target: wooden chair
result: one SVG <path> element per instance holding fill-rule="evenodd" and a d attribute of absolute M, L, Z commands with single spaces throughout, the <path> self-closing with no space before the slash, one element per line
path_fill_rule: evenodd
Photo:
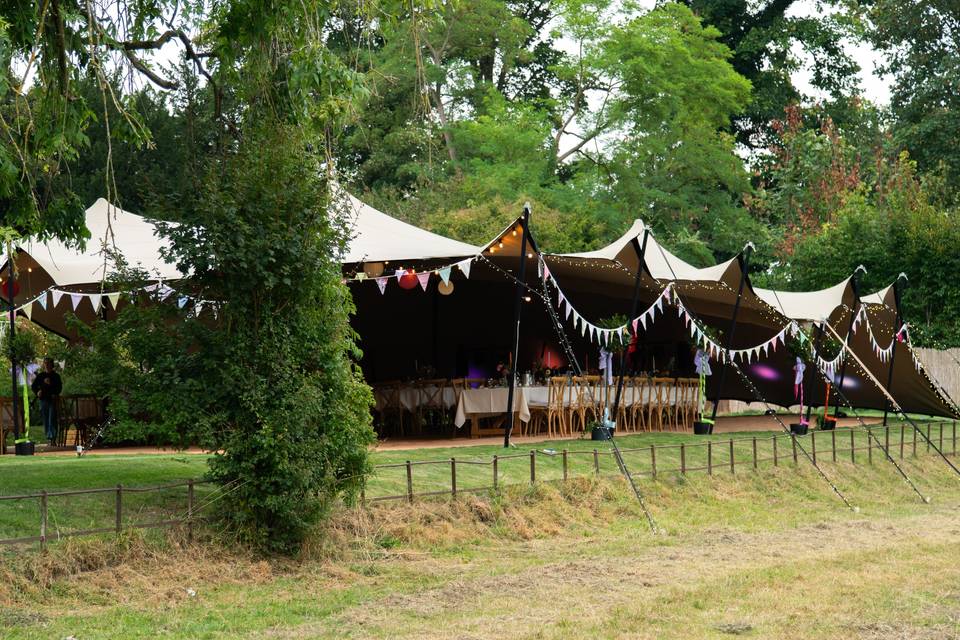
<path fill-rule="evenodd" d="M 630 381 L 633 392 L 633 403 L 630 408 L 630 421 L 632 426 L 635 431 L 645 431 L 649 429 L 650 420 L 649 419 L 651 393 L 648 376 L 635 376 Z"/>
<path fill-rule="evenodd" d="M 405 410 L 400 399 L 401 382 L 387 382 L 379 384 L 377 388 L 382 400 L 382 404 L 380 412 L 381 435 L 387 435 L 392 433 L 401 437 L 405 436 L 404 419 Z M 397 428 L 394 433 L 393 427 Z"/>
<path fill-rule="evenodd" d="M 13 409 L 14 404 L 9 397 L 0 397 L 0 454 L 6 453 L 6 444 L 8 435 L 14 434 Z M 18 410 L 20 411 L 20 424 L 23 425 L 22 412 L 21 408 L 22 401 L 17 403 Z"/>
<path fill-rule="evenodd" d="M 562 437 L 571 434 L 572 409 L 570 402 L 570 395 L 573 388 L 569 385 L 566 377 L 559 376 L 550 378 L 548 385 L 548 405 L 546 413 L 546 422 L 548 437 L 554 437 L 558 435 Z"/>
<path fill-rule="evenodd" d="M 682 409 L 681 413 L 682 419 L 681 430 L 686 431 L 692 430 L 692 424 L 696 417 L 699 380 L 698 378 L 682 378 L 677 380 L 681 390 L 681 395 Z"/>

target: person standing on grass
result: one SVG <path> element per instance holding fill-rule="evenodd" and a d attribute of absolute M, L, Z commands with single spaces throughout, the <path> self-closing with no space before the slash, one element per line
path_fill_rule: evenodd
<path fill-rule="evenodd" d="M 57 400 L 62 391 L 62 380 L 59 374 L 54 370 L 54 360 L 48 357 L 43 360 L 43 370 L 37 374 L 33 381 L 32 388 L 39 400 L 41 415 L 48 443 L 52 445 L 56 440 L 58 430 L 57 415 Z"/>

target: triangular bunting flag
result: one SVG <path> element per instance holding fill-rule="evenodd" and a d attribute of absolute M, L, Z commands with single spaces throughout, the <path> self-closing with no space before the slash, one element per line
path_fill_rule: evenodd
<path fill-rule="evenodd" d="M 450 280 L 451 270 L 450 266 L 439 269 L 438 273 L 441 279 L 444 284 L 448 284 Z"/>
<path fill-rule="evenodd" d="M 70 295 L 73 311 L 76 311 L 78 306 L 82 300 L 84 296 L 80 294 L 75 294 L 71 293 Z"/>
<path fill-rule="evenodd" d="M 120 296 L 120 292 L 117 292 L 106 295 L 113 309 L 117 310 L 118 305 Z"/>
<path fill-rule="evenodd" d="M 644 330 L 646 330 L 647 318 L 647 314 L 645 313 L 640 317 L 640 321 L 642 325 Z"/>
<path fill-rule="evenodd" d="M 417 274 L 417 278 L 422 289 L 426 292 L 429 282 L 430 272 L 423 272 Z"/>
<path fill-rule="evenodd" d="M 21 310 L 28 319 L 32 319 L 32 314 L 33 302 L 30 302 L 21 307 Z"/>
<path fill-rule="evenodd" d="M 464 260 L 457 263 L 456 265 L 464 275 L 465 277 L 469 278 L 470 271 L 472 259 L 473 258 L 469 258 Z"/>
<path fill-rule="evenodd" d="M 381 294 L 384 294 L 388 279 L 388 277 L 379 277 L 375 279 Z"/>
<path fill-rule="evenodd" d="M 638 333 L 637 327 L 639 322 L 639 318 L 633 319 L 632 326 L 634 334 Z"/>
<path fill-rule="evenodd" d="M 52 300 L 53 308 L 57 306 L 64 292 L 55 289 L 51 291 L 52 295 Z"/>
<path fill-rule="evenodd" d="M 565 301 L 566 310 L 565 319 L 569 319 L 572 313 L 573 309 L 572 305 L 568 302 L 570 301 Z"/>
<path fill-rule="evenodd" d="M 40 305 L 42 309 L 47 310 L 47 292 L 43 292 L 37 299 L 38 304 Z"/>
<path fill-rule="evenodd" d="M 399 270 L 395 270 L 395 276 L 398 281 L 399 281 L 406 271 L 402 269 L 397 269 Z"/>
<path fill-rule="evenodd" d="M 178 296 L 177 306 L 181 309 L 185 307 L 189 300 L 190 299 L 186 296 L 180 296 L 179 298 Z"/>

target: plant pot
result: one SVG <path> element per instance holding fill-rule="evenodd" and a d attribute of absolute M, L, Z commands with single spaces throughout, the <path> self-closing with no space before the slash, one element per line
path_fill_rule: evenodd
<path fill-rule="evenodd" d="M 800 423 L 790 423 L 790 433 L 797 435 L 807 435 L 808 431 L 808 425 Z"/>
<path fill-rule="evenodd" d="M 30 456 L 34 455 L 35 451 L 35 443 L 28 441 L 26 442 L 21 442 L 15 443 L 15 455 L 23 455 Z"/>
<path fill-rule="evenodd" d="M 699 421 L 695 421 L 693 424 L 694 434 L 697 435 L 707 435 L 711 433 L 713 425 L 711 423 Z"/>
<path fill-rule="evenodd" d="M 831 430 L 835 429 L 836 425 L 836 420 L 832 418 L 828 418 L 823 421 L 819 428 L 824 431 Z"/>
<path fill-rule="evenodd" d="M 594 427 L 591 432 L 591 440 L 598 441 L 609 440 L 611 436 L 610 430 L 600 427 Z"/>

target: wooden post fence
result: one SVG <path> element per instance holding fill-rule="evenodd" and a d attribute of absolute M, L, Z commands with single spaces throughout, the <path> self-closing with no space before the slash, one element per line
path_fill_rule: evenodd
<path fill-rule="evenodd" d="M 816 436 L 816 431 L 811 431 L 810 434 L 811 438 L 812 460 L 814 465 L 818 464 L 817 463 L 817 459 Z M 796 441 L 794 437 L 794 446 Z"/>
<path fill-rule="evenodd" d="M 798 464 L 797 441 L 795 434 L 791 434 L 791 440 L 793 461 L 795 466 Z"/>
<path fill-rule="evenodd" d="M 565 482 L 568 478 L 568 453 L 565 448 L 562 452 L 562 462 L 563 478 Z"/>
<path fill-rule="evenodd" d="M 832 462 L 837 462 L 836 436 L 836 431 L 831 429 L 831 436 L 832 458 Z"/>
<path fill-rule="evenodd" d="M 734 447 L 734 443 L 733 439 L 730 439 L 729 442 L 730 466 L 730 470 L 731 474 L 735 474 L 735 460 Z"/>
<path fill-rule="evenodd" d="M 657 469 L 656 450 L 655 445 L 650 445 L 651 467 L 651 477 L 656 479 L 657 475 Z"/>
<path fill-rule="evenodd" d="M 773 449 L 773 462 L 775 467 L 779 466 L 778 465 L 778 450 L 777 445 L 778 441 L 778 437 L 774 436 L 772 441 Z"/>
<path fill-rule="evenodd" d="M 707 441 L 707 469 L 708 475 L 712 475 L 712 470 L 713 472 L 712 465 L 712 441 Z"/>
<path fill-rule="evenodd" d="M 493 482 L 493 487 L 495 491 L 498 487 L 498 456 L 494 455 L 492 460 Z M 566 481 L 566 450 L 564 450 L 564 472 L 565 470 L 564 478 Z"/>
<path fill-rule="evenodd" d="M 599 453 L 597 449 L 593 449 L 593 457 L 595 473 L 596 477 L 600 475 Z"/>
<path fill-rule="evenodd" d="M 680 447 L 681 469 L 681 475 L 686 475 L 686 464 L 685 445 L 681 443 Z"/>
<path fill-rule="evenodd" d="M 118 484 L 116 488 L 116 521 L 115 525 L 116 533 L 119 537 L 122 531 L 122 485 Z"/>
<path fill-rule="evenodd" d="M 535 450 L 531 450 L 529 454 L 530 466 L 530 481 L 531 485 L 535 483 L 536 479 L 536 463 Z"/>
<path fill-rule="evenodd" d="M 41 551 L 45 549 L 46 543 L 47 519 L 48 515 L 47 506 L 47 494 L 46 490 L 41 491 L 40 508 L 41 521 L 40 528 L 40 545 Z"/>
<path fill-rule="evenodd" d="M 407 496 L 408 497 L 408 501 L 412 503 L 414 498 L 413 489 L 412 466 L 411 461 L 407 460 L 406 463 Z"/>
<path fill-rule="evenodd" d="M 451 457 L 450 460 L 451 486 L 451 493 L 452 497 L 456 498 L 457 494 L 457 488 L 456 465 L 456 461 L 455 457 Z"/>
<path fill-rule="evenodd" d="M 756 470 L 758 469 L 757 442 L 755 435 L 752 439 L 752 457 L 753 469 Z"/>

